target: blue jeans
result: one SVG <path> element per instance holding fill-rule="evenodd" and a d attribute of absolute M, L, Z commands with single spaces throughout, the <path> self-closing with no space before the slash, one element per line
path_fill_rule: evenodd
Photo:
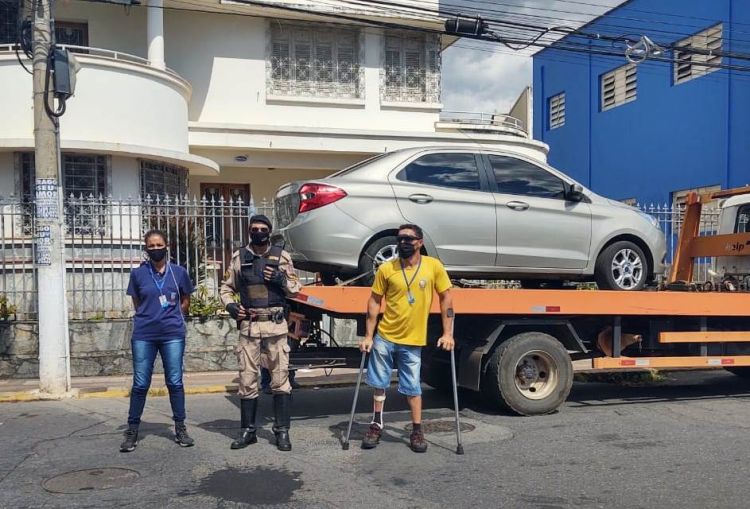
<path fill-rule="evenodd" d="M 185 338 L 179 338 L 160 340 L 144 340 L 132 339 L 131 343 L 133 358 L 133 384 L 131 392 L 128 419 L 128 424 L 139 425 L 152 379 L 153 369 L 157 353 L 161 356 L 164 369 L 165 380 L 169 395 L 174 422 L 182 422 L 186 419 L 184 390 L 182 377 L 183 371 L 183 358 L 185 347 Z"/>
<path fill-rule="evenodd" d="M 394 367 L 398 369 L 398 392 L 407 396 L 418 396 L 422 394 L 420 381 L 421 355 L 422 347 L 397 344 L 387 340 L 376 333 L 367 368 L 366 382 L 369 386 L 379 389 L 387 389 L 390 385 L 391 376 Z"/>

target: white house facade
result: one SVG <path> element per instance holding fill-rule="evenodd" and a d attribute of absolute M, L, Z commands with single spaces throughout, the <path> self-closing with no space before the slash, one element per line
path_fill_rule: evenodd
<path fill-rule="evenodd" d="M 265 2 L 266 6 L 198 0 L 189 5 L 154 0 L 140 7 L 76 1 L 55 4 L 57 43 L 71 45 L 81 65 L 75 94 L 60 122 L 65 192 L 120 196 L 171 193 L 240 195 L 257 199 L 271 198 L 278 187 L 289 180 L 327 174 L 379 152 L 415 145 L 457 143 L 510 144 L 544 158 L 545 146 L 527 140 L 525 125 L 487 122 L 477 130 L 460 117 L 441 122 L 440 83 L 441 52 L 446 42 L 434 33 L 365 26 L 325 16 L 332 13 L 365 19 L 378 19 L 437 30 L 441 25 L 435 1 L 411 2 L 417 8 L 412 12 L 356 7 L 356 2 L 293 3 L 321 11 L 321 16 L 273 8 L 266 5 L 289 6 L 290 2 Z M 31 78 L 22 68 L 13 49 L 19 2 L 0 0 L 0 79 L 4 93 L 0 95 L 0 191 L 26 194 L 33 162 L 33 124 Z"/>

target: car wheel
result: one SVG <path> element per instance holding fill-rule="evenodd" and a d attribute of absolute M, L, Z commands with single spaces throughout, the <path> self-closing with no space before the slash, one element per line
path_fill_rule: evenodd
<path fill-rule="evenodd" d="M 603 250 L 596 261 L 595 272 L 595 279 L 599 288 L 605 290 L 612 290 L 633 291 L 642 290 L 646 285 L 649 275 L 649 267 L 647 259 L 642 250 L 635 244 L 629 241 L 620 241 L 614 243 Z"/>
<path fill-rule="evenodd" d="M 378 239 L 371 243 L 365 250 L 361 256 L 359 262 L 359 275 L 368 274 L 359 278 L 355 284 L 358 286 L 371 286 L 374 280 L 374 276 L 379 266 L 386 262 L 394 259 L 398 257 L 397 250 L 397 241 L 395 236 L 387 236 Z"/>

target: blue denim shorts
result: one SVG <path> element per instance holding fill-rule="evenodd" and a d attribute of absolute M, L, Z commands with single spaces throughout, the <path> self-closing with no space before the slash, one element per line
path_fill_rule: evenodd
<path fill-rule="evenodd" d="M 421 346 L 410 346 L 393 343 L 376 334 L 370 355 L 367 368 L 366 382 L 369 386 L 380 389 L 387 389 L 390 385 L 391 375 L 394 367 L 398 369 L 398 392 L 408 396 L 417 396 L 422 395 L 420 379 L 421 357 Z"/>

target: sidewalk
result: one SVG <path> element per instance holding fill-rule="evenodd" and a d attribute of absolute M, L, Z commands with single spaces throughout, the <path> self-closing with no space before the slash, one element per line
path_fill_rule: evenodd
<path fill-rule="evenodd" d="M 132 376 L 112 376 L 108 377 L 73 377 L 71 398 L 105 398 L 128 397 L 132 381 Z M 234 371 L 186 373 L 184 377 L 185 394 L 233 393 L 238 390 L 238 373 Z M 338 368 L 333 371 L 320 369 L 311 370 L 307 369 L 298 370 L 296 380 L 306 389 L 354 384 L 359 370 L 353 369 Z M 0 403 L 7 402 L 36 401 L 42 398 L 38 392 L 38 379 L 0 379 Z M 154 373 L 149 396 L 168 396 L 162 373 Z"/>

